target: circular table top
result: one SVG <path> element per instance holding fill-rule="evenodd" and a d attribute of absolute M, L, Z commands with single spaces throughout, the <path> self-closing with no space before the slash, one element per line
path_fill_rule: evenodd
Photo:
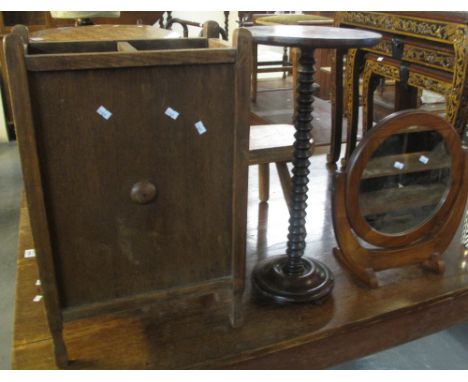
<path fill-rule="evenodd" d="M 260 44 L 308 48 L 353 48 L 373 46 L 382 38 L 381 34 L 373 32 L 355 29 L 319 26 L 280 25 L 273 26 L 256 26 L 247 28 L 251 33 L 254 41 Z"/>
<path fill-rule="evenodd" d="M 89 26 L 69 27 L 47 29 L 41 30 L 30 34 L 30 41 L 94 41 L 119 40 L 159 39 L 174 38 L 182 37 L 178 33 L 168 30 L 146 25 L 93 25 Z"/>

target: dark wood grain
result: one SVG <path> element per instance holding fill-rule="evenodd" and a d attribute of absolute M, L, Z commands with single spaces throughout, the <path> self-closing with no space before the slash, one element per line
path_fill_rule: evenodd
<path fill-rule="evenodd" d="M 309 26 L 279 25 L 272 26 L 257 26 L 248 28 L 252 34 L 253 38 L 256 43 L 271 45 L 299 47 L 326 48 L 344 48 L 369 47 L 374 45 L 382 38 L 379 33 L 342 28 Z"/>
<path fill-rule="evenodd" d="M 205 49 L 205 58 L 196 53 L 202 53 L 201 48 L 198 52 L 178 50 L 168 51 L 139 51 L 138 54 L 123 52 L 119 53 L 113 52 L 92 53 L 72 56 L 68 55 L 56 56 L 58 55 L 34 55 L 26 57 L 26 63 L 28 70 L 33 71 L 96 69 L 114 67 L 140 67 L 158 65 L 211 64 L 235 63 L 235 51 L 226 49 L 210 52 L 210 49 Z"/>
<path fill-rule="evenodd" d="M 8 80 L 11 86 L 10 90 L 12 102 L 13 118 L 22 128 L 17 132 L 18 138 L 23 143 L 19 147 L 23 176 L 29 180 L 25 184 L 25 188 L 28 195 L 28 205 L 31 212 L 31 220 L 34 226 L 34 240 L 40 268 L 40 274 L 43 281 L 43 288 L 46 299 L 46 308 L 50 313 L 47 317 L 53 340 L 57 365 L 61 367 L 66 365 L 67 355 L 61 334 L 62 327 L 61 312 L 54 261 L 52 252 L 51 235 L 48 225 L 43 223 L 48 220 L 48 215 L 43 188 L 43 181 L 40 174 L 40 162 L 37 149 L 37 139 L 33 119 L 33 115 L 26 69 L 24 59 L 24 43 L 22 34 L 12 33 L 4 38 L 4 49 L 6 61 Z"/>
<path fill-rule="evenodd" d="M 158 311 L 182 311 L 194 304 L 230 306 L 233 325 L 239 325 L 242 317 L 239 307 L 244 287 L 246 210 L 249 130 L 248 107 L 250 35 L 244 30 L 237 33 L 237 49 L 230 47 L 207 48 L 208 40 L 200 48 L 200 39 L 195 39 L 193 48 L 181 49 L 177 39 L 175 48 L 156 51 L 140 51 L 137 44 L 131 52 L 112 51 L 120 44 L 110 44 L 111 52 L 66 53 L 28 54 L 19 34 L 11 34 L 5 41 L 8 69 L 13 85 L 13 101 L 26 186 L 41 275 L 44 279 L 45 300 L 59 366 L 63 367 L 67 361 L 61 331 L 62 321 L 154 304 L 159 306 Z M 169 107 L 180 113 L 176 120 L 165 114 Z M 42 70 L 28 70 L 26 64 L 36 61 Z M 96 111 L 102 107 L 112 114 L 102 116 Z M 206 127 L 205 133 L 196 130 L 198 121 Z M 86 63 L 100 62 L 97 68 Z M 218 86 L 205 86 L 215 80 Z M 127 51 L 131 43 L 121 44 Z M 227 289 L 231 298 L 224 298 Z"/>
<path fill-rule="evenodd" d="M 88 41 L 84 42 L 78 41 L 68 41 L 64 42 L 58 41 L 52 41 L 30 42 L 28 46 L 28 53 L 32 55 L 36 54 L 80 53 L 101 52 L 113 52 L 117 51 L 117 46 L 118 42 L 126 42 L 130 44 L 135 48 L 143 51 L 148 50 L 179 49 L 202 48 L 208 48 L 207 39 L 205 38 L 175 39 L 169 39 L 150 40 L 132 39 L 121 40 L 95 41 Z M 231 47 L 224 45 L 224 48 Z"/>
<path fill-rule="evenodd" d="M 233 136 L 234 172 L 234 182 L 232 192 L 233 233 L 232 248 L 232 267 L 234 278 L 233 295 L 234 301 L 231 312 L 231 323 L 235 328 L 243 322 L 242 301 L 242 295 L 245 289 L 246 267 L 246 239 L 248 180 L 249 136 L 249 99 L 251 58 L 250 54 L 252 45 L 251 35 L 245 29 L 236 29 L 233 35 L 234 47 L 237 51 L 234 91 L 234 109 L 235 119 L 234 123 L 237 134 Z"/>

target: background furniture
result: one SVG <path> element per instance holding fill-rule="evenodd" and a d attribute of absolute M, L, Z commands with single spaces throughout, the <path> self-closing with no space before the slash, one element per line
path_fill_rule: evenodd
<path fill-rule="evenodd" d="M 26 192 L 48 322 L 52 335 L 56 362 L 61 368 L 67 364 L 67 356 L 62 329 L 63 322 L 83 317 L 138 307 L 162 300 L 161 309 L 184 311 L 192 301 L 211 299 L 229 303 L 232 325 L 240 325 L 240 304 L 244 284 L 246 211 L 248 160 L 250 41 L 247 31 L 240 31 L 235 38 L 237 50 L 218 40 L 206 38 L 83 42 L 28 42 L 26 29 L 17 27 L 5 40 L 5 52 Z M 220 86 L 203 88 L 203 97 L 194 97 L 193 92 L 200 84 L 215 82 Z M 86 85 L 86 97 L 81 94 Z"/>
<path fill-rule="evenodd" d="M 199 28 L 203 28 L 204 23 L 200 23 L 182 19 L 178 18 L 172 18 L 166 23 L 165 28 L 170 30 L 174 24 L 176 24 L 181 25 L 181 26 L 183 30 L 183 36 L 185 37 L 189 37 L 189 28 L 187 27 L 191 26 Z M 227 41 L 228 39 L 228 29 L 225 29 L 221 28 L 217 23 L 218 27 L 218 31 L 214 33 L 221 36 L 223 40 Z M 199 33 L 202 35 L 203 31 Z M 226 26 L 228 25 L 226 21 Z"/>
<path fill-rule="evenodd" d="M 347 143 L 345 159 L 349 158 L 356 145 L 357 135 L 359 99 L 358 85 L 361 72 L 360 68 L 364 68 L 363 79 L 363 102 L 364 128 L 372 125 L 372 99 L 371 94 L 375 88 L 372 79 L 377 76 L 396 81 L 395 111 L 415 107 L 417 92 L 414 88 L 430 90 L 446 96 L 446 118 L 460 133 L 464 131 L 468 116 L 467 109 L 468 89 L 467 85 L 468 51 L 466 40 L 468 33 L 468 14 L 464 12 L 337 12 L 337 22 L 338 26 L 380 31 L 385 38 L 375 47 L 350 51 L 346 69 L 346 87 L 345 102 L 348 121 Z M 336 155 L 333 160 L 338 160 Z"/>
<path fill-rule="evenodd" d="M 29 31 L 33 32 L 45 29 L 70 26 L 74 25 L 74 20 L 70 19 L 53 19 L 49 11 L 0 11 L 0 38 L 9 33 L 13 26 L 20 24 L 27 26 Z M 160 11 L 120 11 L 120 18 L 108 18 L 104 17 L 98 18 L 92 18 L 95 24 L 146 25 L 154 25 L 157 21 L 162 29 L 165 24 L 165 18 L 170 20 L 170 12 Z M 9 86 L 5 70 L 5 62 L 2 49 L 0 49 L 1 82 L 2 86 L 2 96 L 4 100 L 8 131 L 10 140 L 15 139 L 15 134 L 9 92 Z"/>
<path fill-rule="evenodd" d="M 5 115 L 1 93 L 1 85 L 0 87 L 0 142 L 7 142 L 9 141 L 7 125 Z"/>
<path fill-rule="evenodd" d="M 255 103 L 257 96 L 258 85 L 257 82 L 258 73 L 277 72 L 279 71 L 285 73 L 290 71 L 293 75 L 293 93 L 296 98 L 297 71 L 297 61 L 298 63 L 297 51 L 291 52 L 289 60 L 288 57 L 288 47 L 284 46 L 283 61 L 258 62 L 258 49 L 257 44 L 253 43 L 253 54 L 254 60 L 253 64 L 252 85 L 252 99 Z M 318 25 L 329 26 L 333 24 L 333 19 L 317 15 L 293 14 L 287 14 L 273 15 L 264 13 L 262 14 L 252 14 L 252 25 L 302 25 L 306 25 Z"/>
<path fill-rule="evenodd" d="M 251 124 L 250 130 L 249 153 L 249 165 L 258 165 L 259 200 L 266 203 L 269 199 L 270 181 L 270 164 L 274 163 L 279 177 L 281 186 L 286 203 L 290 207 L 292 202 L 291 198 L 292 188 L 291 177 L 286 163 L 293 161 L 293 154 L 294 150 L 293 146 L 294 140 L 294 126 L 287 124 L 264 124 L 265 120 L 257 124 Z"/>
<path fill-rule="evenodd" d="M 308 174 L 309 158 L 311 154 L 312 106 L 313 100 L 314 48 L 328 48 L 332 49 L 371 46 L 378 42 L 381 36 L 377 33 L 358 31 L 351 31 L 337 28 L 306 26 L 281 26 L 272 26 L 253 27 L 249 29 L 256 43 L 278 46 L 288 46 L 300 48 L 299 74 L 297 103 L 298 107 L 294 122 L 296 130 L 294 145 L 294 151 L 292 187 L 292 201 L 290 209 L 289 230 L 286 255 L 272 257 L 259 262 L 253 272 L 253 285 L 256 291 L 262 296 L 280 303 L 289 302 L 322 302 L 331 292 L 333 285 L 333 277 L 329 269 L 323 264 L 313 259 L 304 257 L 306 231 L 305 226 Z"/>
<path fill-rule="evenodd" d="M 53 19 L 63 19 L 67 20 L 71 19 L 75 20 L 75 26 L 95 25 L 92 19 L 97 18 L 120 18 L 120 11 L 50 11 L 51 15 Z"/>
<path fill-rule="evenodd" d="M 316 97 L 326 100 L 330 100 L 332 93 L 332 70 L 335 55 L 333 50 L 327 49 L 317 49 L 315 54 L 316 64 L 315 63 L 316 71 L 314 76 L 316 83 L 320 85 L 315 94 Z M 303 11 L 304 14 L 320 16 L 331 19 L 334 26 L 335 22 L 335 11 Z M 308 25 L 308 21 L 299 21 L 298 25 Z"/>

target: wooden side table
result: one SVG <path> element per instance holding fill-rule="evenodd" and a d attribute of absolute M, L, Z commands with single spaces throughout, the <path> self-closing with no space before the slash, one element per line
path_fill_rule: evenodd
<path fill-rule="evenodd" d="M 304 257 L 306 232 L 305 225 L 307 193 L 309 159 L 312 147 L 311 140 L 313 100 L 314 50 L 318 48 L 343 50 L 352 48 L 373 46 L 381 39 L 381 35 L 377 33 L 343 28 L 281 25 L 279 26 L 261 26 L 249 28 L 255 43 L 278 46 L 289 46 L 299 48 L 301 52 L 299 63 L 299 75 L 297 89 L 297 110 L 294 123 L 296 131 L 295 135 L 292 186 L 292 199 L 290 214 L 286 255 L 270 257 L 260 262 L 254 270 L 252 280 L 254 288 L 262 296 L 280 303 L 289 302 L 321 302 L 329 295 L 333 287 L 333 277 L 331 272 L 324 264 L 310 258 Z M 341 120 L 342 115 L 334 117 Z"/>

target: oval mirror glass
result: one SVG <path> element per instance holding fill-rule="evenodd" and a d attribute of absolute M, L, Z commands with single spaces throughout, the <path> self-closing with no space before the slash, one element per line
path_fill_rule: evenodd
<path fill-rule="evenodd" d="M 359 205 L 360 211 L 369 225 L 374 229 L 385 234 L 401 234 L 415 229 L 434 215 L 442 205 L 447 195 L 451 180 L 451 159 L 443 138 L 438 132 L 422 126 L 411 126 L 385 139 L 374 152 L 365 167 L 361 176 L 359 192 Z"/>

